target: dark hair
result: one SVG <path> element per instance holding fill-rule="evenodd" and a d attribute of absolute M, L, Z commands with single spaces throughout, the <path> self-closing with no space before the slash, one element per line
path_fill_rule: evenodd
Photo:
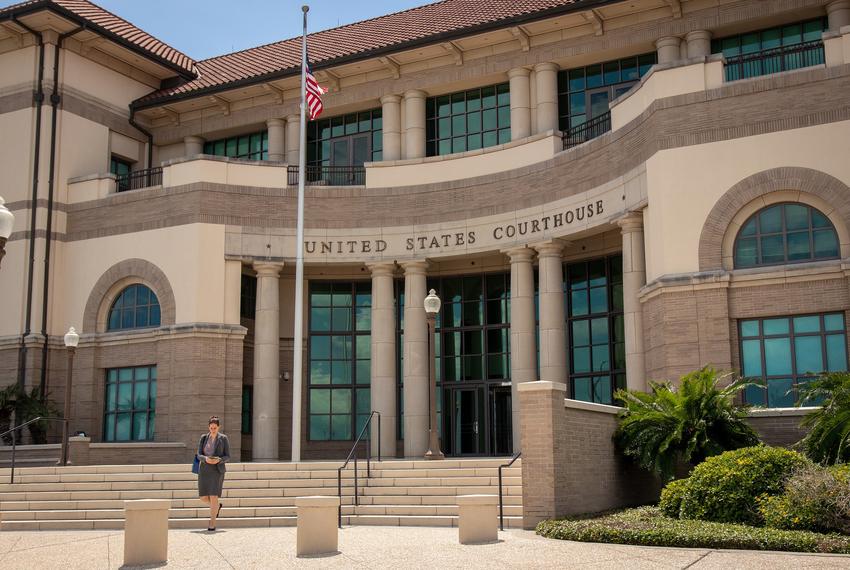
<path fill-rule="evenodd" d="M 219 426 L 220 426 L 220 419 L 218 418 L 219 417 L 214 415 L 210 417 L 209 420 L 208 424 L 212 424 L 214 423 Z"/>

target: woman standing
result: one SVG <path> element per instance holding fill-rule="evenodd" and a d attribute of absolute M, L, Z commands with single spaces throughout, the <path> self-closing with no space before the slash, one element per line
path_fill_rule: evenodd
<path fill-rule="evenodd" d="M 226 469 L 225 464 L 230 458 L 230 448 L 227 436 L 219 432 L 221 422 L 217 416 L 211 416 L 208 425 L 209 431 L 200 438 L 197 454 L 199 460 L 198 487 L 199 497 L 201 501 L 208 504 L 210 508 L 210 521 L 207 531 L 216 531 L 216 520 L 222 507 L 220 500 Z"/>

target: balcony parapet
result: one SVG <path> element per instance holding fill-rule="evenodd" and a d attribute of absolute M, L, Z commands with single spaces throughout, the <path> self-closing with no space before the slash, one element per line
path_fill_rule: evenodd
<path fill-rule="evenodd" d="M 825 62 L 827 67 L 833 67 L 850 64 L 850 26 L 843 26 L 837 31 L 828 31 L 823 34 L 823 39 L 825 54 Z"/>
<path fill-rule="evenodd" d="M 116 175 L 109 173 L 98 173 L 72 178 L 68 180 L 68 203 L 76 203 L 99 199 L 107 196 L 116 192 Z"/>

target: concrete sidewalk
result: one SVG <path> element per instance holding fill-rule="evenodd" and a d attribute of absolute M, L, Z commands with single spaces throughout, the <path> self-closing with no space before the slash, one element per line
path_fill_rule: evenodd
<path fill-rule="evenodd" d="M 221 530 L 213 534 L 204 531 L 170 530 L 168 568 L 197 568 L 207 570 L 221 568 L 372 568 L 412 570 L 418 568 L 541 568 L 690 569 L 703 570 L 805 568 L 850 569 L 850 556 L 818 555 L 642 547 L 569 542 L 545 539 L 526 531 L 501 532 L 499 543 L 474 546 L 459 546 L 456 528 L 369 527 L 361 526 L 342 529 L 340 536 L 340 554 L 314 558 L 295 558 L 295 528 L 241 528 Z M 123 533 L 119 531 L 25 531 L 0 533 L 0 565 L 4 570 L 63 569 L 83 569 L 90 570 L 120 568 L 123 560 Z"/>

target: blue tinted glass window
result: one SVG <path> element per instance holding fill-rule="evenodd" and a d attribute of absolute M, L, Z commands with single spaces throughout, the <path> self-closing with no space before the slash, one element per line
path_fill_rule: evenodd
<path fill-rule="evenodd" d="M 509 85 L 505 83 L 431 98 L 426 101 L 426 152 L 428 156 L 441 155 L 479 149 L 510 141 L 510 98 Z"/>
<path fill-rule="evenodd" d="M 160 309 L 158 299 L 155 293 L 143 284 L 135 284 L 129 286 L 122 291 L 113 303 L 107 319 L 107 330 L 122 330 L 160 326 Z"/>
<path fill-rule="evenodd" d="M 104 441 L 145 441 L 154 439 L 155 425 L 156 390 L 156 366 L 143 366 L 106 370 L 106 378 L 104 412 Z"/>

